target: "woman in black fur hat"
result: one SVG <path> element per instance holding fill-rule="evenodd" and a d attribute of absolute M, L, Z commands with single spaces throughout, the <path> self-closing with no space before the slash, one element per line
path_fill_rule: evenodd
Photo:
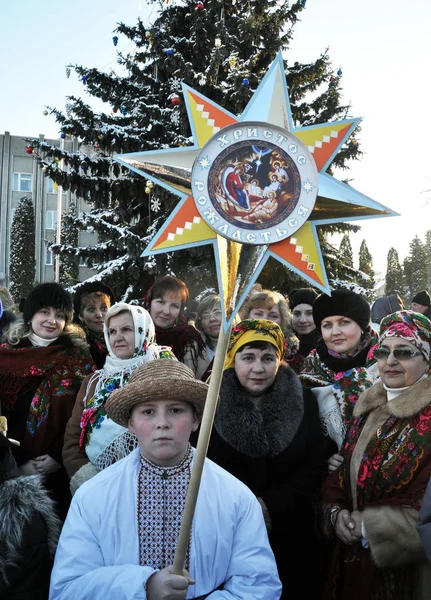
<path fill-rule="evenodd" d="M 316 326 L 322 337 L 317 346 L 304 361 L 300 376 L 304 386 L 311 389 L 317 400 L 322 427 L 334 443 L 333 448 L 334 452 L 329 461 L 329 471 L 335 470 L 341 463 L 342 459 L 338 452 L 342 444 L 345 434 L 351 423 L 354 406 L 361 392 L 372 386 L 378 376 L 377 366 L 372 351 L 377 343 L 377 336 L 370 326 L 370 307 L 363 297 L 348 289 L 339 289 L 331 292 L 331 296 L 324 294 L 319 295 L 313 304 L 313 316 Z"/>
<path fill-rule="evenodd" d="M 1 413 L 8 418 L 10 435 L 21 444 L 13 450 L 21 475 L 42 475 L 46 485 L 59 503 L 60 515 L 65 516 L 70 499 L 67 473 L 62 464 L 61 453 L 65 428 L 72 411 L 83 378 L 92 371 L 94 366 L 81 328 L 72 325 L 73 310 L 71 296 L 57 283 L 44 283 L 35 287 L 29 295 L 23 307 L 23 315 L 9 327 L 6 340 L 0 347 L 0 401 Z"/>
<path fill-rule="evenodd" d="M 319 560 L 318 543 L 314 533 L 313 501 L 326 470 L 327 452 L 327 441 L 321 430 L 316 402 L 312 396 L 305 399 L 299 378 L 282 360 L 285 349 L 285 340 L 279 324 L 263 319 L 241 321 L 232 331 L 220 391 L 220 402 L 216 414 L 208 452 L 208 457 L 246 484 L 256 496 L 261 505 L 284 590 L 282 598 L 308 597 L 319 598 L 318 564 Z M 305 565 L 313 565 L 316 575 L 312 581 L 306 582 L 300 577 Z"/>

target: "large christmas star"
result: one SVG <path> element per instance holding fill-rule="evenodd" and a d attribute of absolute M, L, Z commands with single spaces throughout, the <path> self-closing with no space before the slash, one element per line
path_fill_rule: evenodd
<path fill-rule="evenodd" d="M 214 248 L 219 288 L 223 301 L 224 324 L 227 328 L 268 259 L 271 255 L 318 289 L 330 292 L 316 229 L 320 225 L 369 218 L 392 216 L 396 213 L 329 175 L 326 170 L 339 150 L 361 120 L 351 119 L 307 127 L 294 127 L 292 117 L 281 52 L 271 66 L 243 113 L 237 117 L 183 83 L 183 92 L 195 145 L 189 147 L 119 155 L 115 157 L 117 161 L 179 196 L 181 201 L 145 250 L 143 256 L 172 251 L 205 244 L 212 244 Z M 273 179 L 273 194 L 270 184 L 253 195 L 251 185 L 262 181 L 262 175 Z M 234 180 L 237 167 L 240 186 L 247 191 L 236 193 L 235 180 L 230 188 L 226 173 Z M 272 163 L 264 162 L 269 152 Z"/>

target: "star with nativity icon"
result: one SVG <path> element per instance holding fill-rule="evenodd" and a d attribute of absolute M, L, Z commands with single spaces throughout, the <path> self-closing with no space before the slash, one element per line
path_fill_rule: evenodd
<path fill-rule="evenodd" d="M 378 217 L 395 216 L 395 212 L 331 176 L 326 172 L 333 159 L 361 120 L 356 118 L 302 127 L 294 127 L 281 52 L 276 58 L 241 115 L 236 116 L 185 84 L 182 89 L 194 141 L 194 146 L 117 155 L 115 160 L 177 195 L 180 199 L 175 209 L 144 251 L 143 256 L 174 251 L 205 244 L 213 244 L 225 328 L 229 326 L 269 258 L 273 257 L 300 276 L 309 284 L 325 292 L 330 292 L 316 228 L 320 225 Z"/>

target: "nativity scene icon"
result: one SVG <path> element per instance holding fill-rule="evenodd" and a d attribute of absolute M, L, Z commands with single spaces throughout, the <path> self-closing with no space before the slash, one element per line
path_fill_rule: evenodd
<path fill-rule="evenodd" d="M 234 144 L 219 154 L 213 163 L 208 176 L 208 194 L 215 210 L 227 221 L 247 229 L 257 230 L 275 226 L 284 221 L 294 210 L 299 200 L 301 189 L 301 178 L 294 161 L 282 148 L 269 142 L 253 143 L 249 140 Z"/>

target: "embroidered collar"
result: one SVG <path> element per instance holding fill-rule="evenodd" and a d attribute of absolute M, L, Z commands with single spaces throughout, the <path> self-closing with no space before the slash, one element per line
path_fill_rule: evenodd
<path fill-rule="evenodd" d="M 193 456 L 193 450 L 189 444 L 186 455 L 180 464 L 172 467 L 162 467 L 153 463 L 143 456 L 140 457 L 141 466 L 138 478 L 137 518 L 140 554 L 140 565 L 161 569 L 173 564 L 190 478 L 190 469 Z M 184 568 L 189 569 L 190 557 L 191 533 L 190 535 Z"/>
<path fill-rule="evenodd" d="M 170 466 L 163 466 L 157 465 L 144 456 L 140 455 L 141 468 L 145 468 L 151 473 L 155 476 L 159 476 L 163 479 L 167 479 L 185 471 L 188 471 L 193 457 L 193 452 L 192 448 L 190 444 L 188 444 L 187 452 L 183 460 L 177 465 L 169 467 Z"/>

